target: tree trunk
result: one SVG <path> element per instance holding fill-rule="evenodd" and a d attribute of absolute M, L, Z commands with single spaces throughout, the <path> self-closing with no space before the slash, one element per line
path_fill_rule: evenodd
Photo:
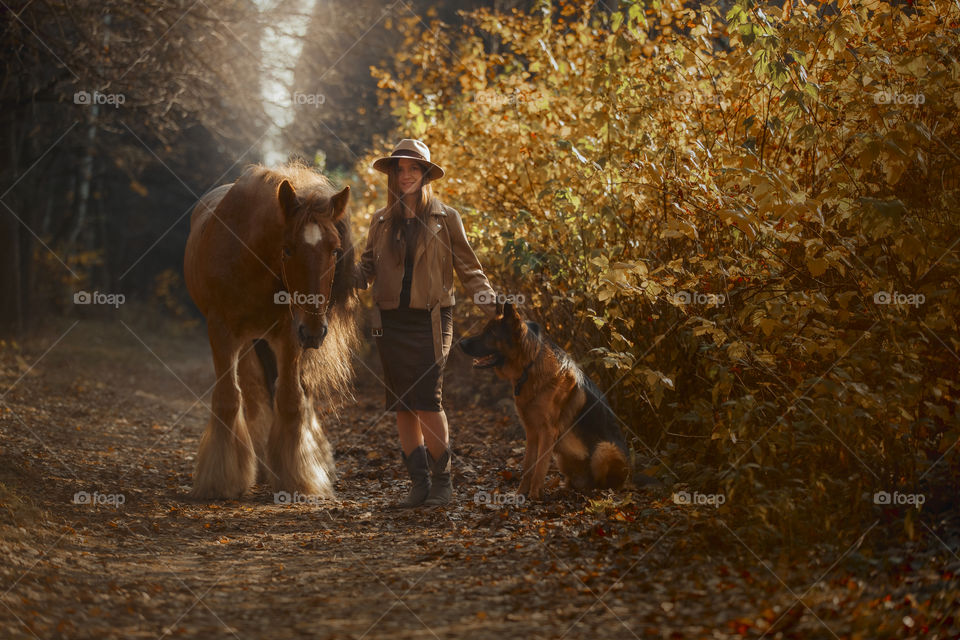
<path fill-rule="evenodd" d="M 21 286 L 21 259 L 20 246 L 21 226 L 5 199 L 0 207 L 2 216 L 0 248 L 0 326 L 5 330 L 21 331 L 23 326 Z M 0 175 L 11 178 L 2 182 L 5 186 L 14 182 L 18 173 L 19 146 L 17 136 L 16 117 L 11 114 L 9 125 L 9 142 L 7 171 L 0 171 Z"/>
<path fill-rule="evenodd" d="M 99 109 L 97 103 L 90 106 L 91 112 L 90 123 L 87 130 L 87 139 L 83 157 L 81 158 L 79 172 L 79 183 L 77 191 L 77 199 L 73 226 L 67 239 L 68 254 L 77 249 L 77 242 L 84 229 L 86 222 L 93 171 Z M 84 247 L 80 247 L 81 252 Z"/>

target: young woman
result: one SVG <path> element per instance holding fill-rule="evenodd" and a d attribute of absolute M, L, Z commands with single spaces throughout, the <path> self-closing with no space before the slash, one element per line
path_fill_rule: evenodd
<path fill-rule="evenodd" d="M 443 370 L 452 342 L 452 307 L 455 301 L 453 275 L 454 269 L 473 300 L 489 300 L 491 304 L 480 305 L 489 314 L 494 313 L 495 295 L 465 235 L 459 213 L 434 197 L 430 183 L 444 176 L 443 169 L 431 161 L 428 147 L 417 139 L 403 139 L 388 157 L 379 158 L 372 167 L 388 175 L 387 206 L 374 213 L 359 266 L 362 285 L 373 281 L 374 332 L 384 373 L 387 411 L 396 411 L 402 458 L 413 482 L 409 495 L 397 507 L 434 506 L 448 503 L 452 497 L 451 462 L 448 423 L 441 404 Z"/>

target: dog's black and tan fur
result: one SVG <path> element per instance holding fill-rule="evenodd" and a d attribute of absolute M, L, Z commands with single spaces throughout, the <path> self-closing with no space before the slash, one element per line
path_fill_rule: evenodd
<path fill-rule="evenodd" d="M 628 476 L 627 449 L 614 415 L 603 394 L 563 350 L 547 338 L 536 323 L 523 321 L 512 304 L 497 306 L 497 313 L 479 335 L 465 338 L 459 343 L 464 352 L 474 357 L 474 368 L 493 368 L 496 374 L 513 384 L 516 407 L 526 434 L 526 447 L 519 491 L 533 499 L 539 498 L 552 456 L 556 455 L 559 468 L 569 486 L 580 491 L 620 487 Z"/>

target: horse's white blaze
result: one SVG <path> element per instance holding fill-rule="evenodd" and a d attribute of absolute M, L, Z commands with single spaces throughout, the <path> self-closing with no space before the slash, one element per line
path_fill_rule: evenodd
<path fill-rule="evenodd" d="M 313 222 L 305 226 L 303 236 L 304 241 L 312 246 L 316 245 L 322 239 L 323 235 L 319 226 Z"/>

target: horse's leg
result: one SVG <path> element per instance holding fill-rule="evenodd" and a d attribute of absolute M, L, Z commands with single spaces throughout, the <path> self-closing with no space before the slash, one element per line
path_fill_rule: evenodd
<path fill-rule="evenodd" d="M 301 347 L 285 336 L 271 341 L 277 360 L 278 377 L 276 388 L 274 417 L 268 440 L 268 477 L 276 490 L 326 497 L 334 497 L 333 486 L 334 473 L 330 451 L 313 407 L 313 400 L 304 392 L 300 378 Z"/>
<path fill-rule="evenodd" d="M 208 319 L 208 330 L 217 381 L 212 396 L 212 416 L 201 441 L 196 463 L 192 496 L 205 499 L 225 499 L 241 497 L 253 484 L 256 477 L 256 460 L 253 444 L 244 419 L 237 369 L 238 358 L 242 346 L 220 322 Z"/>
<path fill-rule="evenodd" d="M 271 474 L 266 464 L 268 436 L 273 422 L 273 399 L 272 395 L 276 374 L 276 365 L 273 353 L 265 340 L 261 340 L 244 345 L 238 363 L 238 380 L 241 392 L 244 419 L 251 438 L 258 463 L 257 482 L 264 483 L 271 483 Z"/>

